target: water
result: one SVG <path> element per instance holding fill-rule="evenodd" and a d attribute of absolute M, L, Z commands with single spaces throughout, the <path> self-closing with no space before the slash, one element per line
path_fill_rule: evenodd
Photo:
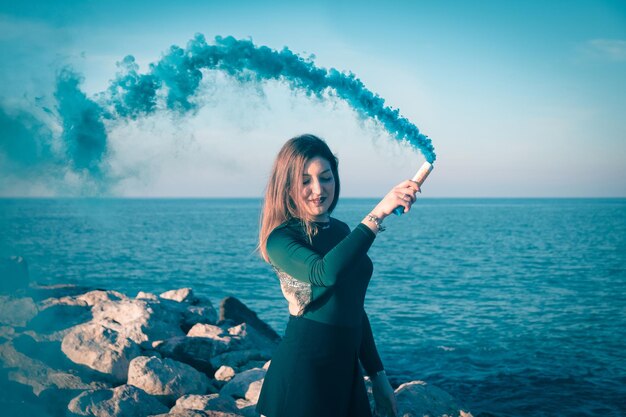
<path fill-rule="evenodd" d="M 482 412 L 499 416 L 626 415 L 626 199 L 421 199 L 410 214 L 385 220 L 388 230 L 378 236 L 370 252 L 375 268 L 366 301 L 377 344 L 393 384 L 418 379 L 443 387 L 476 415 Z M 227 295 L 237 296 L 282 335 L 289 311 L 271 269 L 254 253 L 260 204 L 258 199 L 223 200 L 27 199 L 0 199 L 0 256 L 19 254 L 28 260 L 32 279 L 45 283 L 71 282 L 135 294 L 138 290 L 156 292 L 187 286 L 217 302 Z M 340 202 L 334 215 L 354 227 L 375 204 L 377 200 L 345 199 Z"/>

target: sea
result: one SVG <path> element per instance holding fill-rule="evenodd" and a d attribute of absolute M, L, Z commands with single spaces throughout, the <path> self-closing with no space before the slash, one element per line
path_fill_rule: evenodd
<path fill-rule="evenodd" d="M 379 234 L 369 252 L 375 266 L 365 303 L 380 354 L 393 386 L 419 379 L 446 391 L 475 416 L 626 416 L 626 199 L 454 199 L 420 198 L 410 213 L 385 219 L 386 231 Z M 159 292 L 190 286 L 195 293 L 209 297 L 216 306 L 225 296 L 236 296 L 282 335 L 289 315 L 276 277 L 256 251 L 261 199 L 0 199 L 0 256 L 21 255 L 28 261 L 31 280 L 44 284 L 68 283 L 121 291 L 133 297 L 138 291 Z M 354 227 L 376 204 L 378 200 L 343 198 L 332 215 Z"/>

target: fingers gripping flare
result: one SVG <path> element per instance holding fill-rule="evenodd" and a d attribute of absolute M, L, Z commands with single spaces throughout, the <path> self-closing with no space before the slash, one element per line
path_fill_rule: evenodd
<path fill-rule="evenodd" d="M 418 187 L 418 191 L 421 186 L 428 176 L 433 169 L 433 165 L 429 162 L 425 162 L 419 169 L 416 173 L 411 180 L 416 183 Z M 400 205 L 392 212 L 397 215 L 401 215 L 404 211 L 405 207 L 406 206 Z M 407 200 L 403 198 L 404 202 Z"/>

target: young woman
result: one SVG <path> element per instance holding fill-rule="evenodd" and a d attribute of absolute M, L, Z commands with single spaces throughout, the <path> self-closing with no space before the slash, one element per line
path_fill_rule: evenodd
<path fill-rule="evenodd" d="M 397 416 L 396 400 L 377 351 L 368 317 L 364 309 L 364 298 L 374 268 L 367 252 L 377 234 L 384 229 L 381 222 L 398 206 L 404 206 L 404 213 L 409 211 L 419 189 L 417 183 L 407 180 L 394 187 L 352 231 L 345 223 L 330 216 L 338 201 L 340 186 L 336 159 L 324 141 L 313 135 L 302 135 L 286 142 L 276 158 L 266 191 L 260 226 L 259 249 L 265 261 L 271 264 L 277 274 L 283 294 L 288 302 L 290 316 L 284 337 L 274 353 L 263 384 L 256 410 L 266 417 L 368 417 L 372 416 L 359 362 L 371 379 L 377 412 L 381 415 Z"/>

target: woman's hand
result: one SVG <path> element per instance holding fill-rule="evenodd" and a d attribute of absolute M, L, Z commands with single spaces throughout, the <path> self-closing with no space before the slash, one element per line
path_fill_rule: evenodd
<path fill-rule="evenodd" d="M 381 219 L 390 215 L 394 211 L 396 207 L 400 206 L 404 207 L 404 213 L 406 213 L 410 210 L 411 206 L 416 199 L 416 193 L 421 192 L 417 183 L 407 179 L 396 186 L 381 200 L 371 213 Z"/>
<path fill-rule="evenodd" d="M 382 374 L 376 376 L 371 379 L 372 383 L 372 391 L 375 402 L 375 408 L 374 417 L 397 417 L 398 415 L 397 405 L 395 395 L 386 375 Z"/>

